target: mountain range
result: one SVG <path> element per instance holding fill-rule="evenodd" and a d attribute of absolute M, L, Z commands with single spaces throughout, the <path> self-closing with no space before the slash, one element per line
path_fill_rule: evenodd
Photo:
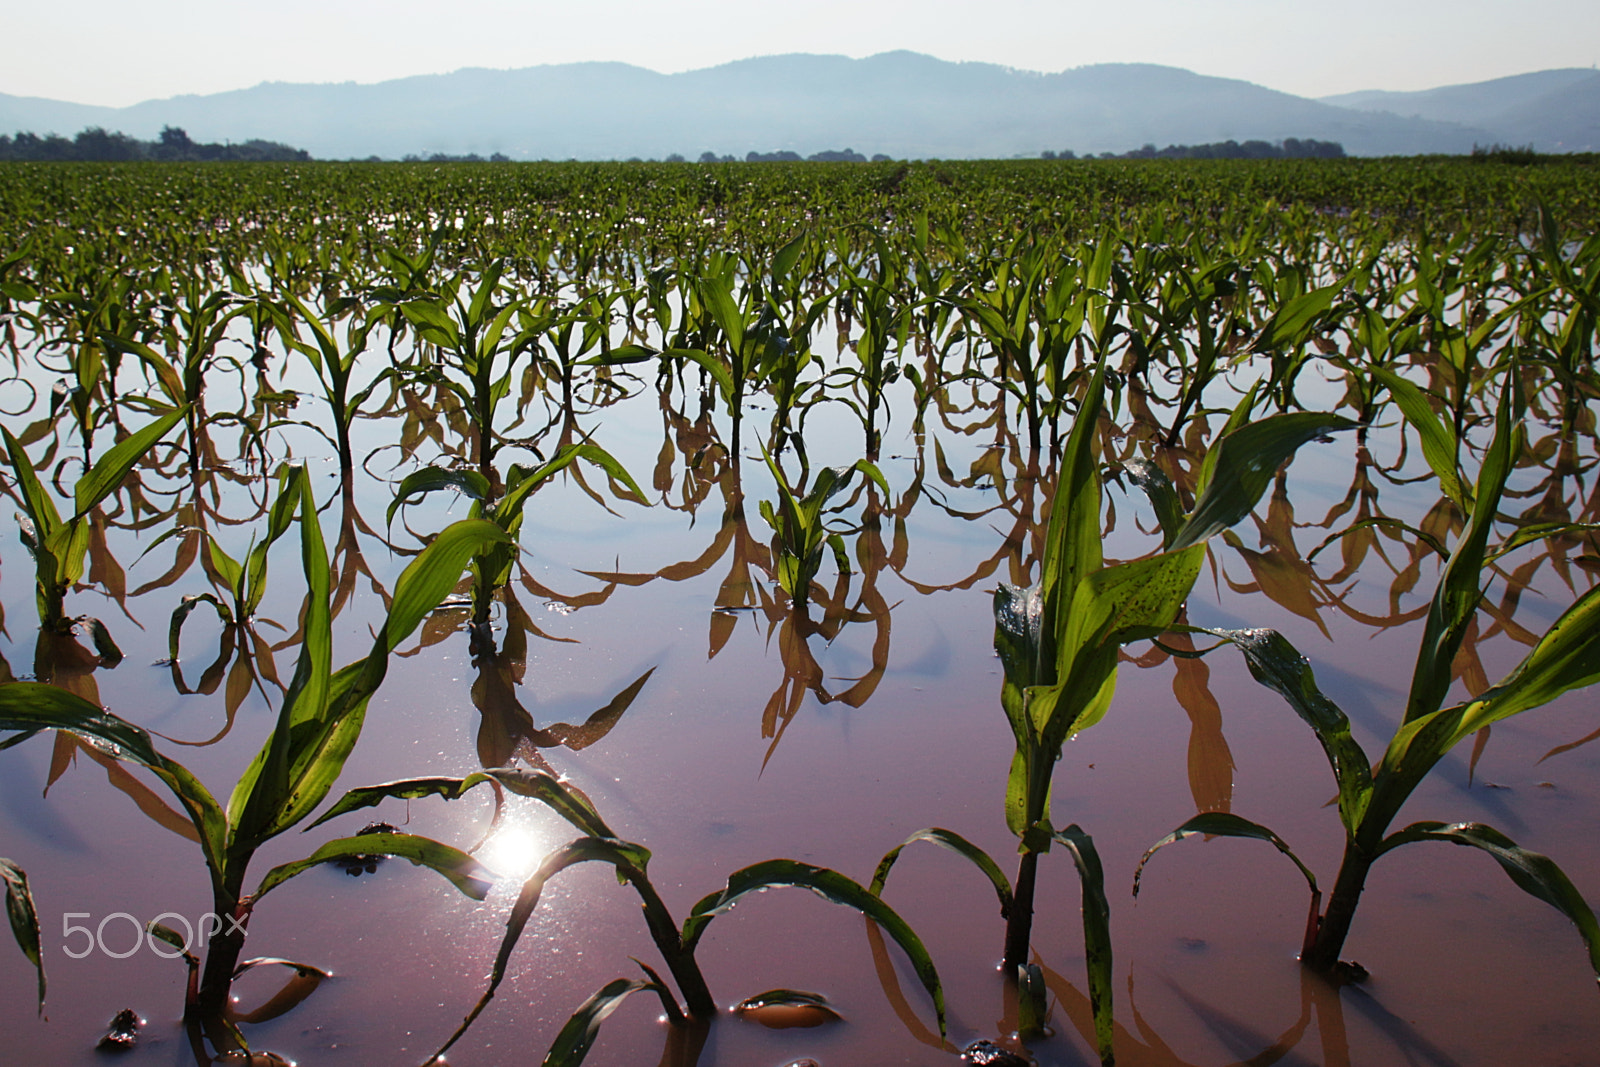
<path fill-rule="evenodd" d="M 1351 155 L 1466 153 L 1475 145 L 1509 144 L 1556 152 L 1600 150 L 1600 72 L 1588 69 L 1552 70 L 1419 92 L 1365 91 L 1313 100 L 1235 80 L 1148 64 L 1105 64 L 1041 73 L 898 51 L 863 58 L 804 54 L 757 57 L 675 75 L 619 63 L 586 62 L 503 70 L 473 69 L 366 84 L 267 83 L 238 91 L 174 97 L 114 108 L 0 94 L 0 131 L 71 134 L 92 125 L 150 139 L 164 126 L 182 127 L 197 141 L 268 139 L 307 149 L 317 158 L 397 158 L 406 154 L 503 154 L 513 159 L 610 159 L 791 150 L 804 155 L 839 147 L 900 158 L 1004 158 L 1070 150 L 1080 154 L 1126 151 L 1139 146 L 1301 138 L 1340 142 Z"/>

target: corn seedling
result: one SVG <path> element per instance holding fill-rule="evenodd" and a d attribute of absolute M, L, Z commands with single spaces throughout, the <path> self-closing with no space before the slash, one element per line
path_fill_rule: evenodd
<path fill-rule="evenodd" d="M 147 732 L 76 695 L 43 683 L 12 682 L 0 686 L 0 728 L 20 732 L 2 743 L 8 746 L 48 728 L 67 732 L 109 756 L 144 766 L 175 796 L 196 831 L 211 879 L 214 913 L 234 922 L 211 933 L 203 973 L 195 987 L 190 1011 L 208 1027 L 214 1044 L 228 1048 L 243 1041 L 226 1017 L 230 991 L 251 912 L 267 892 L 312 866 L 346 857 L 373 854 L 401 856 L 441 872 L 464 892 L 480 899 L 489 890 L 481 869 L 469 856 L 449 846 L 409 834 L 367 834 L 328 842 L 304 860 L 272 868 L 250 894 L 245 891 L 248 868 L 259 847 L 303 821 L 327 794 L 358 739 L 369 700 L 386 675 L 389 655 L 451 590 L 470 556 L 489 542 L 507 540 L 503 530 L 479 519 L 450 525 L 407 568 L 396 583 L 392 606 L 368 656 L 336 672 L 331 670 L 329 568 L 307 474 L 302 467 L 293 478 L 300 521 L 303 568 L 309 591 L 301 655 L 273 731 L 236 784 L 225 806 L 182 765 L 156 751 Z"/>
<path fill-rule="evenodd" d="M 7 429 L 0 428 L 26 515 L 18 515 L 23 543 L 34 561 L 37 605 L 42 626 L 63 632 L 73 624 L 64 614 L 65 594 L 83 577 L 91 533 L 91 515 L 97 505 L 118 488 L 126 476 L 186 413 L 179 407 L 132 434 L 104 454 L 75 484 L 71 518 L 64 519 L 41 483 L 23 447 Z M 90 620 L 97 643 L 110 642 L 109 635 L 97 620 Z"/>
<path fill-rule="evenodd" d="M 1600 681 L 1600 587 L 1583 594 L 1546 630 L 1518 667 L 1496 684 L 1461 703 L 1443 707 L 1451 683 L 1453 663 L 1481 602 L 1489 536 L 1522 436 L 1515 374 L 1506 374 L 1494 434 L 1481 467 L 1466 528 L 1454 546 L 1431 603 L 1403 716 L 1376 769 L 1352 736 L 1348 716 L 1318 689 L 1310 663 L 1279 634 L 1271 630 L 1207 631 L 1240 649 L 1254 678 L 1283 696 L 1295 713 L 1313 729 L 1333 769 L 1345 839 L 1342 863 L 1324 910 L 1316 877 L 1272 830 L 1229 813 L 1206 812 L 1185 823 L 1146 852 L 1145 861 L 1159 848 L 1196 833 L 1253 838 L 1270 842 L 1294 861 L 1311 887 L 1311 907 L 1301 958 L 1307 968 L 1327 974 L 1341 973 L 1340 956 L 1373 863 L 1397 847 L 1419 841 L 1444 841 L 1483 850 L 1499 863 L 1520 888 L 1557 908 L 1576 924 L 1600 975 L 1600 923 L 1565 874 L 1548 858 L 1521 848 L 1494 828 L 1477 823 L 1416 822 L 1391 833 L 1390 824 L 1428 772 L 1461 741 L 1496 722 L 1546 704 L 1564 693 Z M 1524 542 L 1514 535 L 1508 547 Z"/>
<path fill-rule="evenodd" d="M 781 858 L 754 864 L 730 875 L 724 888 L 699 900 L 680 927 L 647 876 L 650 849 L 617 836 L 584 795 L 545 772 L 501 768 L 458 778 L 433 777 L 406 780 L 350 790 L 317 821 L 376 805 L 386 798 L 459 797 L 479 784 L 494 782 L 514 794 L 538 800 L 579 830 L 583 835 L 550 854 L 524 883 L 508 918 L 488 987 L 457 1030 L 428 1062 L 435 1062 L 462 1036 L 488 1005 L 508 971 L 511 955 L 550 880 L 567 868 L 590 861 L 612 865 L 620 882 L 632 886 L 640 898 L 647 927 L 683 999 L 682 1011 L 663 987 L 659 990 L 673 1022 L 708 1022 L 717 1016 L 717 1007 L 695 957 L 696 948 L 710 922 L 746 896 L 772 887 L 793 886 L 807 889 L 831 902 L 856 909 L 887 932 L 906 953 L 934 1004 L 942 1035 L 945 1027 L 944 998 L 936 968 L 916 932 L 877 896 L 837 871 Z"/>

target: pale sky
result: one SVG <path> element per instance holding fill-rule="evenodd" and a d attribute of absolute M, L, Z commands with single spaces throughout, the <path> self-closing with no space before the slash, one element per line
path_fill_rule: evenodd
<path fill-rule="evenodd" d="M 1105 62 L 1145 62 L 1176 66 L 1312 97 L 1362 89 L 1414 90 L 1558 67 L 1590 67 L 1600 60 L 1600 3 L 1588 0 L 1241 0 L 787 0 L 123 0 L 0 0 L 0 93 L 117 106 L 176 95 L 245 88 L 264 82 L 367 82 L 474 67 L 505 68 L 594 60 L 621 61 L 670 74 L 758 55 L 805 52 L 863 56 L 903 48 L 954 61 L 981 61 L 1046 72 Z"/>

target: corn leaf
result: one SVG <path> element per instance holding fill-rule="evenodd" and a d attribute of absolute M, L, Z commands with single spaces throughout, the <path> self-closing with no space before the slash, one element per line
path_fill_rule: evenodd
<path fill-rule="evenodd" d="M 10 859 L 0 858 L 0 880 L 5 883 L 7 915 L 14 937 L 23 954 L 35 967 L 37 974 L 37 988 L 38 1012 L 41 1016 L 46 996 L 47 983 L 42 961 L 40 931 L 37 911 L 25 871 Z"/>
<path fill-rule="evenodd" d="M 1481 823 L 1461 823 L 1417 822 L 1385 838 L 1382 851 L 1417 841 L 1445 841 L 1482 850 L 1495 859 L 1519 888 L 1556 908 L 1574 922 L 1586 945 L 1592 967 L 1600 977 L 1600 923 L 1582 895 L 1558 866 L 1546 856 L 1520 847 L 1499 831 Z"/>
<path fill-rule="evenodd" d="M 337 839 L 322 845 L 309 857 L 272 868 L 263 878 L 254 895 L 257 902 L 269 891 L 311 868 L 331 861 L 369 855 L 378 855 L 403 858 L 436 871 L 453 883 L 464 894 L 476 900 L 485 899 L 494 881 L 494 874 L 462 850 L 423 836 L 403 833 L 370 833 Z"/>
<path fill-rule="evenodd" d="M 1064 846 L 1072 856 L 1079 873 L 1082 890 L 1082 913 L 1090 1003 L 1095 1026 L 1097 1048 L 1103 1065 L 1114 1064 L 1113 1032 L 1113 951 L 1110 932 L 1110 910 L 1105 891 L 1103 868 L 1092 838 L 1075 824 L 1052 835 L 1055 841 Z"/>
<path fill-rule="evenodd" d="M 749 866 L 731 874 L 723 891 L 708 895 L 695 905 L 683 925 L 682 940 L 685 949 L 692 952 L 710 921 L 717 915 L 726 911 L 747 894 L 775 886 L 795 886 L 808 889 L 832 903 L 854 908 L 883 928 L 907 954 L 921 982 L 933 1000 L 941 1036 L 945 1033 L 946 1025 L 943 990 L 936 969 L 921 940 L 904 920 L 879 898 L 849 878 L 833 870 L 786 859 L 775 859 Z"/>

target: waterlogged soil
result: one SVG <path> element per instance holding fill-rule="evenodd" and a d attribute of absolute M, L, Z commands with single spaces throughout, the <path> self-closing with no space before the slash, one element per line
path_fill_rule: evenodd
<path fill-rule="evenodd" d="M 645 381 L 630 398 L 578 417 L 576 428 L 616 455 L 648 491 L 648 504 L 625 499 L 595 470 L 551 481 L 527 510 L 513 611 L 497 606 L 494 655 L 470 648 L 464 608 L 439 612 L 394 660 L 334 795 L 348 787 L 424 775 L 460 775 L 511 760 L 551 769 L 585 791 L 617 833 L 651 848 L 650 877 L 677 917 L 745 865 L 780 856 L 834 868 L 865 884 L 884 853 L 924 826 L 952 828 L 1012 867 L 1002 802 L 1013 742 L 1000 707 L 990 599 L 998 582 L 1036 578 L 1036 528 L 1049 483 L 1031 480 L 1005 427 L 978 427 L 997 400 L 980 390 L 966 414 L 931 412 L 919 432 L 900 396 L 879 462 L 892 494 L 848 497 L 840 525 L 855 527 L 879 504 L 879 537 L 846 535 L 854 573 L 840 580 L 828 558 L 808 626 L 795 622 L 766 566 L 770 535 L 757 506 L 775 493 L 759 449 L 771 411 L 752 404 L 735 461 L 727 416 L 701 401 L 692 376 L 663 397 Z M 1190 839 L 1156 856 L 1130 895 L 1140 854 L 1198 810 L 1223 808 L 1271 826 L 1331 886 L 1342 841 L 1331 776 L 1313 734 L 1226 649 L 1187 661 L 1132 645 L 1108 718 L 1068 744 L 1055 774 L 1054 819 L 1092 832 L 1105 866 L 1114 944 L 1120 1064 L 1583 1064 L 1600 1044 L 1600 997 L 1581 942 L 1565 917 L 1519 890 L 1482 853 L 1439 845 L 1406 847 L 1376 868 L 1344 954 L 1371 972 L 1367 982 L 1335 992 L 1297 967 L 1309 896 L 1296 868 L 1263 842 Z M 52 740 L 40 736 L 0 755 L 1 851 L 27 869 L 40 910 L 50 997 L 37 1016 L 33 969 L 9 946 L 0 952 L 0 1061 L 21 1064 L 99 1064 L 95 1042 L 124 1007 L 146 1020 L 128 1065 L 194 1062 L 180 1025 L 186 968 L 136 940 L 136 923 L 200 923 L 211 902 L 201 854 L 148 795 L 82 753 L 52 770 Z M 905 850 L 883 895 L 923 937 L 946 986 L 948 1039 L 904 957 L 853 912 L 795 888 L 750 897 L 710 925 L 698 957 L 721 1006 L 779 987 L 824 994 L 844 1021 L 778 1030 L 728 1014 L 705 1035 L 699 1064 L 950 1065 L 969 1042 L 1010 1038 L 1017 1016 L 996 970 L 1004 929 L 990 885 L 959 856 L 921 844 Z M 521 878 L 573 832 L 530 801 L 515 799 L 478 856 L 506 877 L 482 904 L 401 859 L 356 874 L 323 866 L 278 889 L 253 915 L 245 954 L 312 963 L 333 975 L 291 1013 L 246 1029 L 253 1045 L 309 1066 L 420 1064 L 457 1025 L 482 991 Z M 1414 443 L 1404 462 L 1396 427 L 1306 446 L 1253 517 L 1215 541 L 1187 611 L 1197 626 L 1275 626 L 1304 651 L 1370 754 L 1380 752 L 1400 712 L 1437 563 L 1424 556 L 1408 581 L 1409 547 L 1382 534 L 1353 567 L 1338 544 L 1304 558 L 1356 516 L 1339 508 L 1362 470 L 1384 514 L 1418 525 L 1439 500 Z M 49 668 L 156 738 L 223 798 L 271 728 L 280 691 L 223 662 L 219 625 L 206 607 L 188 617 L 178 671 L 165 662 L 172 609 L 211 586 L 167 522 L 136 531 L 121 497 L 91 586 L 68 596 L 68 611 L 102 618 L 127 657 L 115 669 L 94 668 L 88 647 L 36 648 L 30 562 L 13 536 L 1 543 L 4 657 L 18 678 Z M 1581 692 L 1495 728 L 1476 756 L 1464 745 L 1418 790 L 1401 819 L 1481 820 L 1558 861 L 1591 901 L 1600 895 L 1600 744 L 1551 753 L 1595 729 L 1593 693 Z M 458 1066 L 539 1062 L 570 1013 L 607 982 L 659 964 L 634 895 L 598 864 L 561 873 L 542 897 L 496 998 L 448 1058 Z M 358 465 L 347 497 L 325 441 L 288 423 L 268 435 L 269 471 L 286 459 L 311 464 L 328 544 L 349 592 L 336 618 L 336 665 L 364 656 L 396 576 L 425 538 L 468 511 L 466 499 L 438 493 L 384 521 L 397 479 L 441 455 L 427 440 L 407 456 L 401 416 L 358 421 Z M 1034 946 L 1048 985 L 1051 1036 L 1031 1047 L 1040 1064 L 1094 1063 L 1076 873 L 1066 855 L 1043 858 Z M 1492 682 L 1592 579 L 1573 550 L 1560 568 L 1536 546 L 1506 559 L 1473 651 Z M 219 468 L 192 475 L 176 457 L 139 477 L 156 509 L 196 496 L 228 552 L 242 558 L 272 490 L 261 465 L 219 426 Z M 483 791 L 459 801 L 393 801 L 264 847 L 251 878 L 375 819 L 471 849 L 489 829 L 493 803 Z M 645 992 L 604 1020 L 590 1063 L 693 1063 Z M 270 555 L 271 588 L 254 627 L 287 683 L 303 584 L 293 532 Z M 1148 504 L 1111 483 L 1106 555 L 1126 559 L 1159 547 Z M 861 458 L 861 428 L 841 404 L 815 408 L 804 436 L 813 467 Z M 263 966 L 237 983 L 244 1010 L 272 996 L 287 973 Z M 76 435 L 63 428 L 55 457 L 70 488 Z M 11 382 L 7 426 L 39 417 Z M 640 677 L 645 681 L 620 715 L 596 716 Z M 1593 487 L 1571 479 L 1562 491 L 1580 510 Z M 1239 382 L 1220 382 L 1212 403 L 1229 407 Z M 1527 489 L 1549 473 L 1533 465 L 1512 482 Z M 1507 607 L 1507 575 L 1524 585 Z"/>

